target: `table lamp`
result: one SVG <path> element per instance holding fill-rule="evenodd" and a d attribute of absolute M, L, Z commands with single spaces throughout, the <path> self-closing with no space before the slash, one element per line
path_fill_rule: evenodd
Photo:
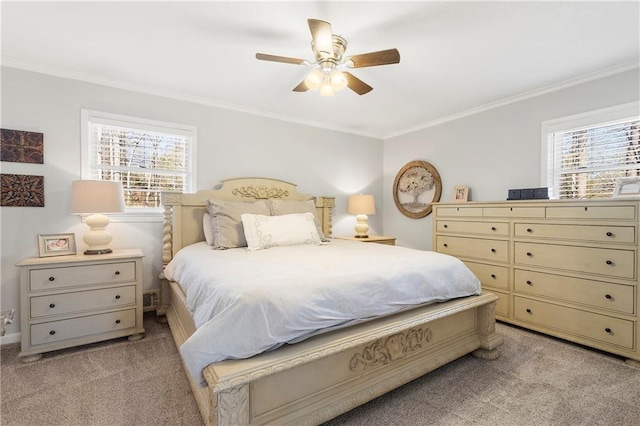
<path fill-rule="evenodd" d="M 105 230 L 111 220 L 103 213 L 121 213 L 125 211 L 124 190 L 121 182 L 92 180 L 72 181 L 72 203 L 71 212 L 78 214 L 89 214 L 84 222 L 90 227 L 90 231 L 84 235 L 83 239 L 87 246 L 84 255 L 95 255 L 111 253 L 113 251 L 108 246 L 113 237 Z"/>
<path fill-rule="evenodd" d="M 356 215 L 356 220 L 357 222 L 355 228 L 356 233 L 355 238 L 368 238 L 367 232 L 369 228 L 367 222 L 369 214 L 375 214 L 375 203 L 373 195 L 353 195 L 349 197 L 348 208 L 348 213 Z"/>

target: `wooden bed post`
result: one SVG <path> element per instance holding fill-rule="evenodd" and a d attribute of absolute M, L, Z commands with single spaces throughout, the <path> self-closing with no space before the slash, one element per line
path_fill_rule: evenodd
<path fill-rule="evenodd" d="M 472 355 L 478 358 L 488 360 L 493 360 L 499 358 L 499 353 L 496 348 L 503 344 L 503 337 L 496 333 L 495 324 L 495 308 L 496 302 L 492 302 L 492 303 L 484 305 L 478 308 L 477 313 L 478 334 L 480 338 L 481 344 L 480 348 L 472 352 Z"/>
<path fill-rule="evenodd" d="M 168 282 L 164 276 L 164 269 L 173 257 L 173 237 L 174 233 L 173 224 L 174 224 L 173 209 L 173 205 L 180 205 L 180 192 L 161 192 L 161 203 L 163 206 L 163 225 L 162 248 L 162 270 L 160 274 L 160 303 L 156 311 L 156 315 L 163 317 L 166 315 L 166 311 L 169 305 L 169 291 Z M 180 217 L 176 223 L 179 223 Z"/>

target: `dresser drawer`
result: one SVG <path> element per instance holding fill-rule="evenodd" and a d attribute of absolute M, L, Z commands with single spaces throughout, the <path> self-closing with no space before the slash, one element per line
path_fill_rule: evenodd
<path fill-rule="evenodd" d="M 497 291 L 489 290 L 492 293 L 499 297 L 496 303 L 495 312 L 497 315 L 501 315 L 505 317 L 509 316 L 509 293 L 502 293 Z"/>
<path fill-rule="evenodd" d="M 31 345 L 35 345 L 46 344 L 63 340 L 120 330 L 135 327 L 136 323 L 135 315 L 137 311 L 134 309 L 88 316 L 64 320 L 43 323 L 31 325 L 30 329 Z"/>
<path fill-rule="evenodd" d="M 31 317 L 36 318 L 52 315 L 58 315 L 91 310 L 113 308 L 136 303 L 135 292 L 135 285 L 130 286 L 102 289 L 33 297 L 30 298 L 31 310 Z"/>
<path fill-rule="evenodd" d="M 465 265 L 479 278 L 483 286 L 486 286 L 508 290 L 508 274 L 509 270 L 508 267 L 497 266 L 465 261 Z"/>
<path fill-rule="evenodd" d="M 557 299 L 572 303 L 576 303 L 632 315 L 636 312 L 634 300 L 634 287 L 632 286 L 600 281 L 580 279 L 572 277 L 515 269 L 515 279 L 514 286 L 516 292 Z"/>
<path fill-rule="evenodd" d="M 616 206 L 550 206 L 546 208 L 546 217 L 551 218 L 578 219 L 611 219 L 632 220 L 637 218 L 636 207 L 632 205 L 618 205 Z"/>
<path fill-rule="evenodd" d="M 468 234 L 488 235 L 497 236 L 509 236 L 509 224 L 506 222 L 470 222 L 450 220 L 438 220 L 436 226 L 438 232 L 446 232 Z"/>
<path fill-rule="evenodd" d="M 448 254 L 457 257 L 467 257 L 502 262 L 508 262 L 508 241 L 500 240 L 493 240 L 457 237 L 439 235 L 436 239 L 438 252 Z"/>
<path fill-rule="evenodd" d="M 541 206 L 539 207 L 519 207 L 487 207 L 483 208 L 483 212 L 484 216 L 491 217 L 520 217 L 545 218 L 545 208 Z"/>
<path fill-rule="evenodd" d="M 60 267 L 40 269 L 34 269 L 30 271 L 29 288 L 32 291 L 45 290 L 102 283 L 106 284 L 132 281 L 136 280 L 135 262 L 118 262 L 116 263 L 110 263 L 68 267 Z"/>
<path fill-rule="evenodd" d="M 543 326 L 547 328 L 606 343 L 630 349 L 634 349 L 634 323 L 631 321 L 558 305 L 551 304 L 521 297 L 515 295 L 514 302 L 514 317 L 519 320 Z"/>
<path fill-rule="evenodd" d="M 562 240 L 572 240 L 611 243 L 620 243 L 633 244 L 636 240 L 636 229 L 632 226 L 585 225 L 577 225 L 526 223 L 514 223 L 514 236 L 519 237 L 550 238 Z"/>
<path fill-rule="evenodd" d="M 447 217 L 447 216 L 456 217 L 482 217 L 483 211 L 482 207 L 441 207 L 437 209 L 438 213 L 437 212 L 438 216 L 442 216 Z"/>
<path fill-rule="evenodd" d="M 568 246 L 521 242 L 514 242 L 514 263 L 521 265 L 528 265 L 595 274 L 631 279 L 635 278 L 635 254 L 634 250 L 611 249 L 575 246 Z"/>

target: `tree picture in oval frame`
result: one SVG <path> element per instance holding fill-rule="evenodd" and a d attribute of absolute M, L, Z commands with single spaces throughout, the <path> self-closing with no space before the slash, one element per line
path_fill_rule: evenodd
<path fill-rule="evenodd" d="M 395 179 L 393 189 L 393 196 L 396 206 L 403 215 L 415 219 L 424 217 L 430 214 L 432 210 L 432 203 L 439 201 L 442 191 L 442 185 L 440 176 L 434 166 L 427 162 L 418 160 L 407 163 L 398 173 Z"/>

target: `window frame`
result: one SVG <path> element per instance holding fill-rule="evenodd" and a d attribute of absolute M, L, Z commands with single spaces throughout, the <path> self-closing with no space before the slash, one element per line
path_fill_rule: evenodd
<path fill-rule="evenodd" d="M 604 126 L 608 123 L 630 119 L 635 119 L 640 118 L 640 101 L 632 102 L 555 119 L 543 121 L 541 128 L 541 172 L 540 176 L 541 186 L 550 188 L 550 199 L 559 199 L 557 182 L 554 182 L 553 175 L 549 162 L 555 161 L 555 158 L 550 158 L 550 154 L 552 138 L 552 133 L 587 127 L 591 127 L 600 125 Z"/>
<path fill-rule="evenodd" d="M 189 163 L 186 192 L 195 192 L 197 185 L 197 127 L 189 125 L 161 121 L 86 109 L 81 109 L 81 179 L 93 179 L 91 160 L 91 126 L 92 122 L 117 126 L 130 127 L 135 129 L 146 130 L 162 133 L 172 133 L 183 136 L 188 136 L 191 140 L 189 150 Z M 112 222 L 158 222 L 163 220 L 163 208 L 127 208 L 125 213 L 109 214 Z"/>

